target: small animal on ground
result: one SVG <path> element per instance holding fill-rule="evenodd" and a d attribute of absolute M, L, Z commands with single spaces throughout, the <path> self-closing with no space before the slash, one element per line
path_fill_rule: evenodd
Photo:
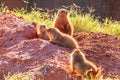
<path fill-rule="evenodd" d="M 79 49 L 75 49 L 71 54 L 70 67 L 72 72 L 77 74 L 78 76 L 91 78 L 91 74 L 93 76 L 94 80 L 97 80 L 98 76 L 98 74 L 100 74 L 101 69 L 99 68 L 92 62 L 87 59 L 86 58 L 84 54 L 85 53 L 82 53 Z"/>
<path fill-rule="evenodd" d="M 58 30 L 59 29 L 53 28 L 49 28 L 48 30 L 47 28 L 47 33 L 49 37 L 50 41 L 50 42 L 60 45 L 60 46 L 72 49 L 78 48 L 78 44 L 76 40 L 71 36 L 63 33 Z"/>
<path fill-rule="evenodd" d="M 44 24 L 41 24 L 38 28 L 38 34 L 40 38 L 45 40 L 49 40 L 49 38 L 46 32 L 47 28 L 48 27 Z"/>

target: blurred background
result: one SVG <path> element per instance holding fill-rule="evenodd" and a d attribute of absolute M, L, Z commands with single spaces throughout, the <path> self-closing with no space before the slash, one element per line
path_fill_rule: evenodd
<path fill-rule="evenodd" d="M 5 6 L 9 6 L 7 7 L 11 10 L 15 8 L 22 9 L 20 8 L 24 8 L 28 10 L 29 11 L 31 11 L 31 7 L 34 8 L 43 10 L 41 9 L 47 9 L 51 10 L 53 9 L 57 9 L 64 5 L 65 6 L 69 6 L 75 4 L 76 6 L 80 6 L 83 11 L 83 12 L 87 13 L 91 7 L 92 8 L 94 9 L 94 10 L 92 14 L 93 14 L 97 17 L 106 18 L 106 17 L 108 18 L 112 18 L 112 20 L 118 20 L 119 22 L 120 18 L 120 0 L 0 0 L 0 3 L 4 3 Z"/>

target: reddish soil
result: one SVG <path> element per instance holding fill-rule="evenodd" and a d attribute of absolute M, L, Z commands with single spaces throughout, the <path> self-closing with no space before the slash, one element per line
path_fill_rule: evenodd
<path fill-rule="evenodd" d="M 3 80 L 4 75 L 8 75 L 8 71 L 12 74 L 10 75 L 20 72 L 28 74 L 30 74 L 30 73 L 34 75 L 35 80 L 43 79 L 44 80 L 76 80 L 74 79 L 82 80 L 70 71 L 69 65 L 70 54 L 72 51 L 66 48 L 53 44 L 48 41 L 37 38 L 36 31 L 36 27 L 35 23 L 30 23 L 26 21 L 21 17 L 18 17 L 11 13 L 3 13 L 1 14 L 0 15 L 0 80 Z M 89 34 L 80 32 L 82 33 L 75 33 L 74 36 L 75 38 L 78 42 L 80 46 L 81 51 L 84 52 L 87 58 L 92 61 L 98 66 L 102 66 L 102 71 L 104 78 L 107 77 L 120 77 L 120 38 L 112 36 L 107 34 L 99 33 L 89 33 Z"/>

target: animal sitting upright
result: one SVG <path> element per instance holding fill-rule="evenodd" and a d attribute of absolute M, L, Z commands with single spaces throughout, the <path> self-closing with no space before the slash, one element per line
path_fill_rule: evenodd
<path fill-rule="evenodd" d="M 64 9 L 60 9 L 57 14 L 57 16 L 55 20 L 54 21 L 53 27 L 58 29 L 62 32 L 64 33 L 72 36 L 73 34 L 73 27 L 70 21 L 68 13 L 68 10 Z"/>
<path fill-rule="evenodd" d="M 78 73 L 76 74 L 82 77 L 84 77 L 89 76 L 90 78 L 90 74 L 92 74 L 95 80 L 96 80 L 97 76 L 98 78 L 98 74 L 100 71 L 99 67 L 98 69 L 97 66 L 95 64 L 90 61 L 86 59 L 85 55 L 78 49 L 75 49 L 71 54 L 70 67 L 72 72 Z"/>

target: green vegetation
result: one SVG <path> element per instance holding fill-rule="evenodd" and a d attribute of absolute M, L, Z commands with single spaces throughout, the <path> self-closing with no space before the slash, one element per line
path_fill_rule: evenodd
<path fill-rule="evenodd" d="M 113 21 L 109 19 L 107 19 L 107 18 L 103 20 L 103 23 L 100 23 L 99 19 L 97 17 L 96 19 L 94 15 L 91 15 L 91 11 L 89 11 L 90 13 L 83 14 L 80 9 L 77 9 L 77 10 L 73 8 L 75 7 L 71 6 L 70 7 L 70 19 L 75 29 L 75 32 L 82 32 L 80 31 L 89 32 L 100 32 L 109 34 L 117 36 L 120 36 L 120 22 L 118 21 Z M 11 12 L 13 12 L 17 15 L 19 16 L 23 16 L 25 19 L 26 20 L 30 22 L 34 22 L 33 21 L 37 23 L 38 27 L 41 24 L 45 24 L 49 27 L 52 27 L 53 21 L 56 15 L 56 13 L 55 13 L 52 15 L 51 16 L 48 12 L 50 11 L 48 9 L 47 12 L 42 12 L 38 10 L 37 12 L 34 8 L 31 12 L 27 12 L 25 9 L 17 10 L 19 9 L 15 9 Z M 0 12 L 10 11 L 7 9 L 9 8 L 7 8 L 3 6 L 2 8 L 1 6 Z"/>

